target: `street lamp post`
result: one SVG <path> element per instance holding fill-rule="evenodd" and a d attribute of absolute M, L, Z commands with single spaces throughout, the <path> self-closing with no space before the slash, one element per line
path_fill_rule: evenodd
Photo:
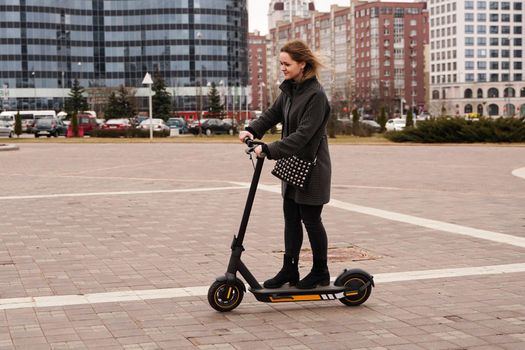
<path fill-rule="evenodd" d="M 221 87 L 220 90 L 221 99 L 221 103 L 223 103 L 223 107 L 225 105 L 225 101 L 224 88 L 224 81 L 222 80 L 219 81 L 219 86 Z M 226 119 L 227 117 L 227 112 L 226 114 Z"/>
<path fill-rule="evenodd" d="M 31 75 L 32 75 L 33 84 L 34 96 L 34 103 L 35 109 L 37 109 L 36 96 L 36 80 L 35 75 L 36 75 L 35 71 L 32 71 Z"/>
<path fill-rule="evenodd" d="M 81 75 L 82 63 L 80 60 L 77 64 L 78 68 L 78 79 L 80 83 Z"/>
<path fill-rule="evenodd" d="M 199 114 L 198 119 L 199 117 L 199 135 L 203 134 L 202 133 L 201 121 L 202 117 L 202 67 L 201 65 L 199 68 L 198 66 L 199 72 L 199 88 L 197 92 L 199 101 L 199 111 L 198 109 Z M 198 49 L 200 51 L 201 49 L 201 45 L 202 33 L 197 31 Z M 202 62 L 200 62 L 202 58 L 202 53 L 203 52 L 199 52 L 199 58 L 198 61 L 196 58 L 196 63 L 197 65 L 201 64 L 202 65 Z M 194 50 L 197 51 L 197 49 Z"/>
<path fill-rule="evenodd" d="M 149 124 L 150 138 L 150 142 L 153 138 L 153 134 L 152 117 L 152 86 L 153 82 L 150 74 L 146 73 L 142 82 L 143 85 L 148 85 L 149 91 Z"/>
<path fill-rule="evenodd" d="M 211 88 L 212 84 L 209 80 L 206 85 L 207 89 L 206 90 L 206 95 L 208 95 Z M 210 107 L 211 107 L 210 104 L 210 100 L 208 97 L 207 104 L 207 108 L 208 112 L 211 112 Z M 204 112 L 204 107 L 203 110 Z"/>

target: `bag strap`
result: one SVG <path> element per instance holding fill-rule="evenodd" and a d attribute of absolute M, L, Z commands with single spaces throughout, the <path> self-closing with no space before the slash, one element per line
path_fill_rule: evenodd
<path fill-rule="evenodd" d="M 323 134 L 321 137 L 318 145 L 317 148 L 313 162 L 315 164 L 317 159 L 317 155 L 319 151 L 321 144 L 323 140 L 326 136 L 326 134 Z M 327 117 L 326 116 L 318 130 L 316 131 L 315 135 L 321 130 L 324 128 L 326 128 L 327 123 L 330 116 L 329 113 Z"/>

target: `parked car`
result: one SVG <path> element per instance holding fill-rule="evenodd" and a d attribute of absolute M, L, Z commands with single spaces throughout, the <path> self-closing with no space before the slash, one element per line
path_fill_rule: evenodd
<path fill-rule="evenodd" d="M 416 117 L 416 120 L 427 120 L 431 118 L 431 116 L 428 112 L 424 112 L 420 114 Z"/>
<path fill-rule="evenodd" d="M 188 126 L 185 119 L 180 117 L 175 117 L 173 118 L 169 118 L 167 122 L 166 123 L 170 129 L 177 129 L 179 132 L 179 134 L 184 134 L 188 132 Z"/>
<path fill-rule="evenodd" d="M 11 126 L 9 122 L 2 120 L 0 120 L 0 137 L 9 137 L 9 138 L 13 137 L 14 133 L 14 128 Z"/>
<path fill-rule="evenodd" d="M 406 125 L 406 120 L 404 119 L 399 118 L 396 118 L 388 120 L 385 126 L 387 131 L 399 131 L 404 129 Z"/>
<path fill-rule="evenodd" d="M 157 118 L 152 118 L 151 120 L 151 124 L 154 132 L 155 131 L 167 131 L 171 130 L 169 128 L 166 124 L 163 119 Z M 148 130 L 150 129 L 150 119 L 145 119 L 140 123 L 138 127 L 139 129 Z"/>
<path fill-rule="evenodd" d="M 134 116 L 136 117 L 132 118 L 133 120 L 133 124 L 137 126 L 138 128 L 138 124 L 139 126 L 141 122 L 147 119 L 149 119 L 148 117 L 144 116 Z"/>
<path fill-rule="evenodd" d="M 91 135 L 91 134 L 93 130 L 97 130 L 99 128 L 96 117 L 95 117 L 91 114 L 78 114 L 77 116 L 79 129 L 80 127 L 83 129 L 84 135 Z"/>
<path fill-rule="evenodd" d="M 201 119 L 201 123 L 202 133 L 209 136 L 213 134 L 228 134 L 232 135 L 236 132 L 236 128 L 229 123 L 217 118 L 211 118 L 207 119 Z M 189 131 L 195 135 L 199 134 L 199 122 L 191 125 Z"/>
<path fill-rule="evenodd" d="M 367 127 L 371 129 L 375 132 L 380 132 L 381 128 L 380 124 L 373 120 L 363 119 L 365 120 L 360 121 L 360 123 L 362 126 Z"/>
<path fill-rule="evenodd" d="M 130 120 L 126 118 L 121 118 L 123 119 L 112 119 L 108 120 L 103 124 L 101 128 L 107 130 L 111 129 L 112 130 L 126 130 L 130 128 L 131 126 Z"/>
<path fill-rule="evenodd" d="M 210 118 L 205 120 L 202 124 L 202 132 L 208 136 L 215 134 L 227 134 L 232 135 L 237 132 L 236 127 L 225 121 L 221 119 Z"/>
<path fill-rule="evenodd" d="M 65 136 L 67 132 L 67 128 L 60 119 L 53 118 L 40 118 L 35 120 L 35 123 L 32 130 L 36 139 L 41 136 L 47 136 L 48 138 L 52 136 L 56 137 L 61 136 Z"/>

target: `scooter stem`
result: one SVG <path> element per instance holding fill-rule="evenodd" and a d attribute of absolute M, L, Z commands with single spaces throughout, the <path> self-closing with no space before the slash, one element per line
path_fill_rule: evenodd
<path fill-rule="evenodd" d="M 258 184 L 262 170 L 264 161 L 264 157 L 258 157 L 257 160 L 250 187 L 243 215 L 239 229 L 238 234 L 232 246 L 242 246 L 252 207 L 257 189 Z"/>

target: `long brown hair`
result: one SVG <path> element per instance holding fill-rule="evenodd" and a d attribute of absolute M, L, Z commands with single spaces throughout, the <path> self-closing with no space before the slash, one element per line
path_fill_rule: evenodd
<path fill-rule="evenodd" d="M 319 69 L 322 65 L 317 57 L 313 53 L 306 43 L 300 40 L 292 40 L 285 44 L 280 50 L 280 52 L 285 52 L 289 54 L 292 60 L 300 63 L 304 62 L 305 66 L 303 70 L 303 75 L 302 80 L 306 80 L 315 77 L 319 78 Z"/>

